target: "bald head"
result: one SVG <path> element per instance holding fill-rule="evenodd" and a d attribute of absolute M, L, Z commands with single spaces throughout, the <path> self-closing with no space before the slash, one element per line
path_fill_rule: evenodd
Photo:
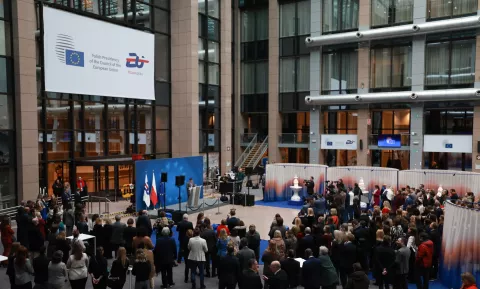
<path fill-rule="evenodd" d="M 276 272 L 279 270 L 280 270 L 281 266 L 279 261 L 273 261 L 270 265 L 270 270 L 275 273 Z"/>

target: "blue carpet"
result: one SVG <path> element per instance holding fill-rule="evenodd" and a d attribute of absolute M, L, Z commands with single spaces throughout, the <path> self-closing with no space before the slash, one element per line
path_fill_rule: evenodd
<path fill-rule="evenodd" d="M 257 201 L 256 200 L 255 205 L 263 206 L 276 207 L 283 208 L 296 209 L 300 210 L 302 207 L 302 205 L 294 206 L 288 204 L 288 201 L 277 201 L 271 202 Z"/>

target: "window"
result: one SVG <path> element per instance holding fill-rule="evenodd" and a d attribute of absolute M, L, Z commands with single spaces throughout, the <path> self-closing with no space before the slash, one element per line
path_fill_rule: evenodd
<path fill-rule="evenodd" d="M 346 48 L 342 49 L 326 49 L 323 54 L 322 59 L 322 94 L 342 94 L 353 93 L 357 91 L 358 73 L 358 53 L 357 49 L 351 48 Z"/>
<path fill-rule="evenodd" d="M 310 75 L 309 66 L 309 56 L 303 56 L 298 58 L 284 58 L 280 60 L 280 92 L 288 92 L 305 91 L 309 91 L 309 79 Z"/>
<path fill-rule="evenodd" d="M 324 130 L 325 134 L 357 134 L 357 122 L 358 114 L 353 111 L 324 111 Z M 347 166 L 356 165 L 356 151 L 352 150 L 323 150 L 324 158 L 327 165 L 332 166 Z"/>
<path fill-rule="evenodd" d="M 242 63 L 242 89 L 241 94 L 262 94 L 268 92 L 268 63 L 264 61 L 265 62 L 256 62 L 250 63 L 248 62 Z"/>
<path fill-rule="evenodd" d="M 246 61 L 261 60 L 268 59 L 268 9 L 261 9 L 263 10 L 247 11 L 242 11 L 241 18 L 242 23 L 241 30 L 241 60 Z"/>
<path fill-rule="evenodd" d="M 323 13 L 322 17 L 323 23 L 323 33 L 330 33 L 350 31 L 358 29 L 359 5 L 358 0 L 323 0 Z"/>
<path fill-rule="evenodd" d="M 406 90 L 411 87 L 412 59 L 412 53 L 411 44 L 408 43 L 401 46 L 374 46 L 371 48 L 370 83 L 370 89 L 372 92 L 381 91 L 391 91 Z"/>
<path fill-rule="evenodd" d="M 310 1 L 302 1 L 302 2 L 280 5 L 280 38 L 301 35 L 305 35 L 310 34 Z"/>
<path fill-rule="evenodd" d="M 385 26 L 395 25 L 400 24 L 412 23 L 413 19 L 413 0 L 372 0 L 371 13 L 372 27 Z"/>
<path fill-rule="evenodd" d="M 454 134 L 467 135 L 473 133 L 473 108 L 469 108 L 468 110 L 456 110 L 452 109 L 446 110 L 436 110 L 434 109 L 425 111 L 424 120 L 426 134 L 439 134 L 443 135 L 448 134 Z"/>
<path fill-rule="evenodd" d="M 467 15 L 471 14 L 476 16 L 478 7 L 478 0 L 428 0 L 427 7 L 428 18 L 430 19 L 455 17 Z"/>
<path fill-rule="evenodd" d="M 466 35 L 459 35 L 457 33 L 455 38 L 451 37 L 442 38 L 437 40 L 433 39 L 427 41 L 425 63 L 426 67 L 425 72 L 426 77 L 425 82 L 426 89 L 437 89 L 454 87 L 459 88 L 472 87 L 475 80 L 475 75 L 476 41 L 474 34 L 470 36 Z"/>

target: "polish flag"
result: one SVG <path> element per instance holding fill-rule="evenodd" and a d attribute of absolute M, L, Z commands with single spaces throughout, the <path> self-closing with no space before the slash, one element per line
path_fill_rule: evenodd
<path fill-rule="evenodd" d="M 152 186 L 150 194 L 151 203 L 152 201 L 154 208 L 158 202 L 157 192 L 156 191 L 156 186 L 155 175 L 153 172 L 152 182 Z"/>

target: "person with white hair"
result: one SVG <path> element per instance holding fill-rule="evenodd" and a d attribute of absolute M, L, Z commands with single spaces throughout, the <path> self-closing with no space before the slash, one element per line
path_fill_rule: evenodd
<path fill-rule="evenodd" d="M 268 276 L 263 275 L 262 277 L 267 285 L 269 289 L 283 289 L 287 288 L 288 284 L 288 277 L 287 273 L 283 270 L 281 269 L 281 265 L 279 261 L 274 261 L 269 265 L 270 270 L 273 274 L 267 277 Z"/>
<path fill-rule="evenodd" d="M 193 231 L 194 228 L 192 223 L 188 220 L 188 214 L 184 214 L 183 216 L 183 220 L 177 223 L 178 240 L 180 244 L 177 258 L 177 262 L 181 264 L 182 255 L 186 260 L 189 256 L 184 256 L 184 252 L 183 252 L 182 248 L 184 248 L 186 244 L 185 243 L 187 239 L 186 234 L 189 229 Z"/>
<path fill-rule="evenodd" d="M 112 248 L 115 253 L 117 253 L 118 249 L 126 244 L 125 243 L 123 236 L 124 231 L 126 227 L 127 227 L 125 223 L 121 222 L 121 217 L 118 215 L 115 216 L 115 221 L 112 225 L 112 231 L 111 238 Z"/>
<path fill-rule="evenodd" d="M 157 275 L 161 271 L 163 289 L 164 288 L 168 288 L 174 285 L 173 279 L 172 268 L 175 261 L 177 257 L 176 246 L 174 239 L 170 237 L 170 230 L 168 227 L 164 227 L 161 232 L 160 236 L 156 239 L 156 245 L 154 251 L 154 261 Z"/>

